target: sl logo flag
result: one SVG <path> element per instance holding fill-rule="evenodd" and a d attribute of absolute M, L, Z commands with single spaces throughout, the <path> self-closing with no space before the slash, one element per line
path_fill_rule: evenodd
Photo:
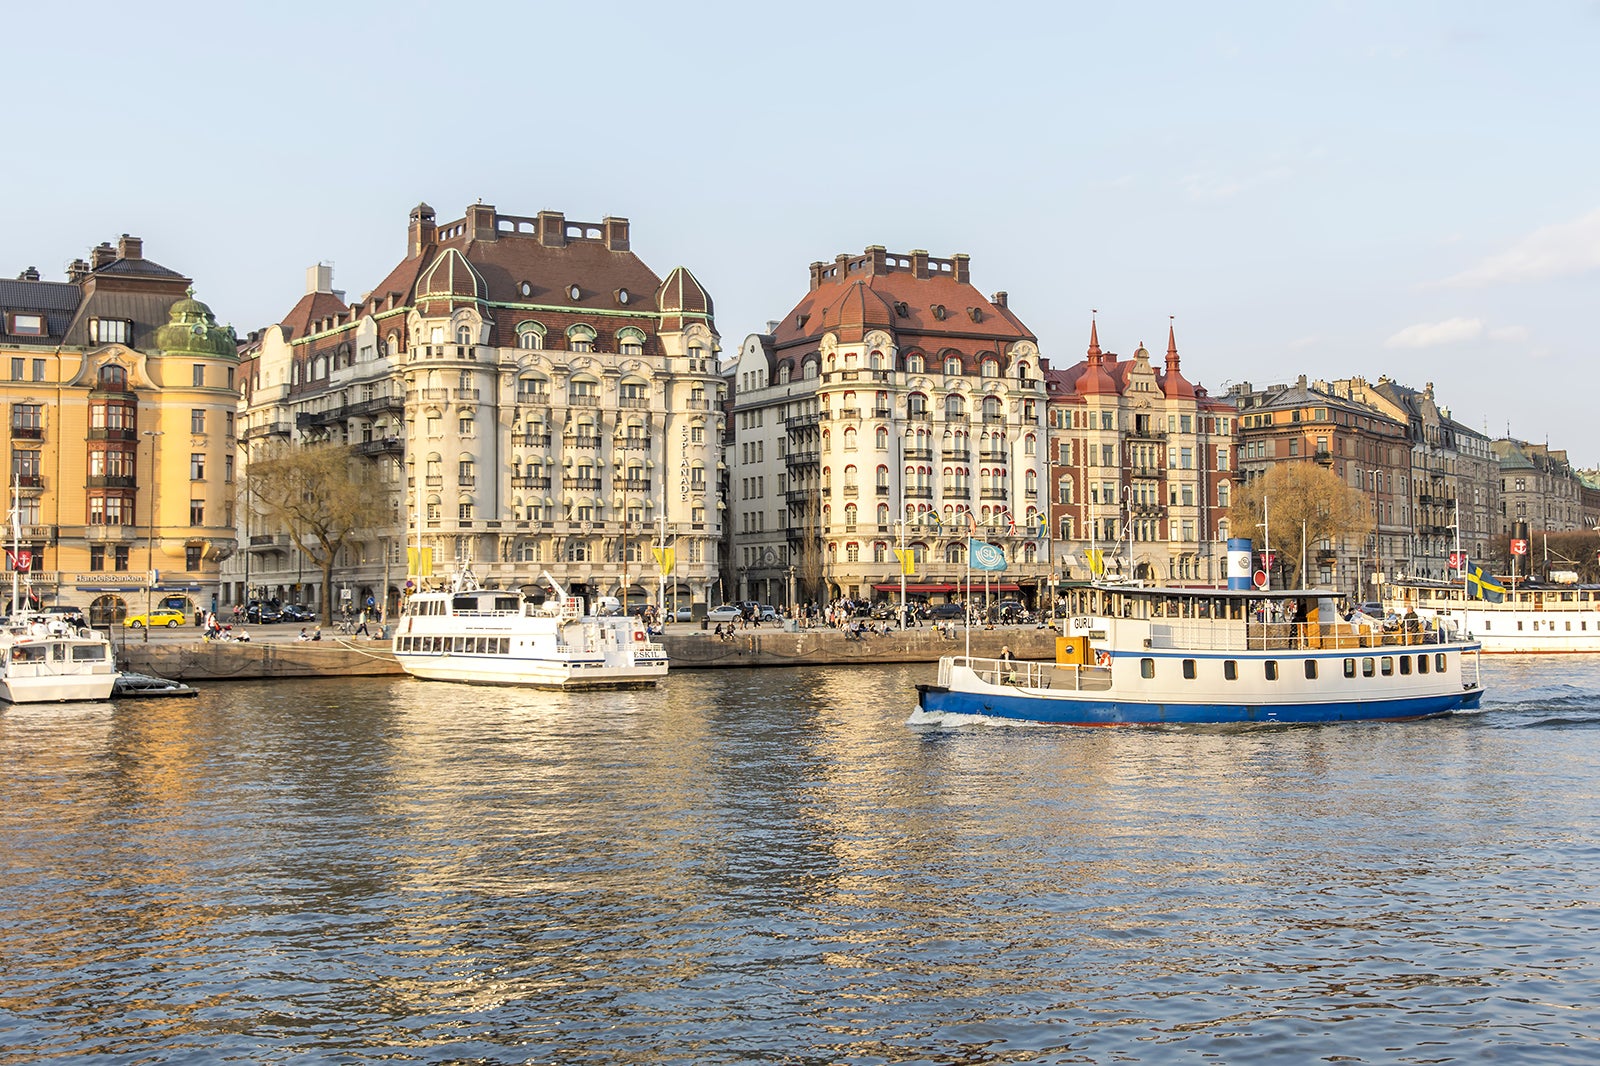
<path fill-rule="evenodd" d="M 916 574 L 915 553 L 910 549 L 895 549 L 895 555 L 900 563 L 900 573 L 907 575 Z"/>
<path fill-rule="evenodd" d="M 433 548 L 407 548 L 408 574 L 418 577 L 425 577 L 433 575 Z"/>
<path fill-rule="evenodd" d="M 969 539 L 969 564 L 972 569 L 984 571 L 1004 571 L 1007 567 L 1005 553 L 997 546 L 975 539 Z"/>
<path fill-rule="evenodd" d="M 660 567 L 660 571 L 663 576 L 670 574 L 674 566 L 675 560 L 675 548 L 653 548 L 652 552 Z"/>
<path fill-rule="evenodd" d="M 1490 602 L 1503 602 L 1506 590 L 1505 586 L 1492 576 L 1485 573 L 1482 565 L 1472 564 L 1468 570 L 1466 581 L 1469 598 L 1481 599 Z"/>

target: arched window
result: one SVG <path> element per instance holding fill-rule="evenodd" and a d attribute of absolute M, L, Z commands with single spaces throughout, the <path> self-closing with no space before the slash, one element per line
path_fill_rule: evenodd
<path fill-rule="evenodd" d="M 852 531 L 856 528 L 858 511 L 857 505 L 853 503 L 849 503 L 844 507 L 845 529 Z"/>
<path fill-rule="evenodd" d="M 958 541 L 947 544 L 944 551 L 944 561 L 948 564 L 959 564 L 965 561 L 966 544 Z"/>
<path fill-rule="evenodd" d="M 127 382 L 126 370 L 123 366 L 113 363 L 107 363 L 98 370 L 97 383 L 100 389 L 110 391 L 125 391 Z"/>
<path fill-rule="evenodd" d="M 947 356 L 944 361 L 944 373 L 948 376 L 959 376 L 962 372 L 962 364 L 959 356 Z"/>
<path fill-rule="evenodd" d="M 623 355 L 639 356 L 643 354 L 646 337 L 643 331 L 635 327 L 624 327 L 617 332 L 618 352 Z"/>
<path fill-rule="evenodd" d="M 924 419 L 928 417 L 928 399 L 925 394 L 918 392 L 913 392 L 908 395 L 908 417 L 915 419 Z"/>
<path fill-rule="evenodd" d="M 790 363 L 786 361 L 779 364 L 777 371 L 779 384 L 785 384 L 789 383 L 792 371 L 792 367 Z"/>
<path fill-rule="evenodd" d="M 853 451 L 857 449 L 857 430 L 853 427 L 847 427 L 844 433 L 844 449 L 848 451 Z"/>
<path fill-rule="evenodd" d="M 516 328 L 517 344 L 518 348 L 528 350 L 539 350 L 545 347 L 546 328 L 540 322 L 529 320 L 518 323 Z"/>
<path fill-rule="evenodd" d="M 1000 421 L 1002 417 L 1002 405 L 1000 399 L 995 396 L 986 396 L 983 400 L 983 418 L 985 422 L 993 422 Z"/>
<path fill-rule="evenodd" d="M 890 520 L 890 509 L 888 503 L 878 503 L 876 512 L 878 525 L 885 526 L 889 524 Z"/>
<path fill-rule="evenodd" d="M 924 357 L 920 354 L 913 354 L 906 357 L 906 373 L 920 374 L 925 372 L 925 362 Z"/>
<path fill-rule="evenodd" d="M 878 451 L 886 450 L 888 446 L 888 431 L 886 427 L 879 426 L 875 432 L 875 446 Z"/>
<path fill-rule="evenodd" d="M 965 399 L 958 393 L 945 397 L 945 415 L 947 419 L 960 419 L 965 417 L 966 411 Z"/>
<path fill-rule="evenodd" d="M 997 360 L 993 358 L 986 358 L 981 362 L 980 373 L 981 377 L 986 378 L 997 378 L 999 375 L 999 364 Z"/>
<path fill-rule="evenodd" d="M 569 327 L 566 332 L 569 350 L 575 352 L 593 352 L 597 333 L 594 328 L 585 324 L 579 323 Z"/>

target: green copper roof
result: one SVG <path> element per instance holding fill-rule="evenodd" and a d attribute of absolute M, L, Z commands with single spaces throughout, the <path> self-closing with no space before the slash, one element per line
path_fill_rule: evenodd
<path fill-rule="evenodd" d="M 206 304 L 194 299 L 191 291 L 189 296 L 174 303 L 169 310 L 169 321 L 156 332 L 156 345 L 162 352 L 170 354 L 187 354 L 237 358 L 237 343 L 231 328 L 218 326 L 210 309 Z"/>

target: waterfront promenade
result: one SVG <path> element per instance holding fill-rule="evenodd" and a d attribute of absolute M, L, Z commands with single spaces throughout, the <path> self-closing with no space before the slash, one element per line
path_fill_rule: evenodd
<path fill-rule="evenodd" d="M 112 634 L 119 665 L 126 670 L 187 681 L 397 675 L 403 672 L 390 652 L 388 640 L 338 636 L 325 630 L 321 641 L 299 641 L 299 626 L 251 626 L 249 643 L 201 641 L 193 628 L 153 631 L 147 643 L 140 632 L 118 630 Z M 732 667 L 936 662 L 941 655 L 965 653 L 967 632 L 959 627 L 941 631 L 930 625 L 850 639 L 842 630 L 820 627 L 791 631 L 771 626 L 737 630 L 723 638 L 692 623 L 670 625 L 662 639 L 674 670 Z M 999 626 L 971 630 L 971 652 L 979 656 L 997 656 L 1004 644 L 1022 659 L 1054 659 L 1056 630 L 1031 626 Z"/>

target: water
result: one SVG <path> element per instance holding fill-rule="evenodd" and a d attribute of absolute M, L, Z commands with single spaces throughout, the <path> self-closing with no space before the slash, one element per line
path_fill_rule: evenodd
<path fill-rule="evenodd" d="M 1591 1062 L 1600 1056 L 1600 802 L 1600 661 L 1489 661 L 1484 713 L 1435 722 L 1234 732 L 1116 730 L 910 722 L 914 685 L 932 666 L 677 673 L 655 693 L 542 695 L 395 680 L 213 685 L 197 700 L 0 711 L 0 1063 L 334 1062 L 627 1063 Z"/>

